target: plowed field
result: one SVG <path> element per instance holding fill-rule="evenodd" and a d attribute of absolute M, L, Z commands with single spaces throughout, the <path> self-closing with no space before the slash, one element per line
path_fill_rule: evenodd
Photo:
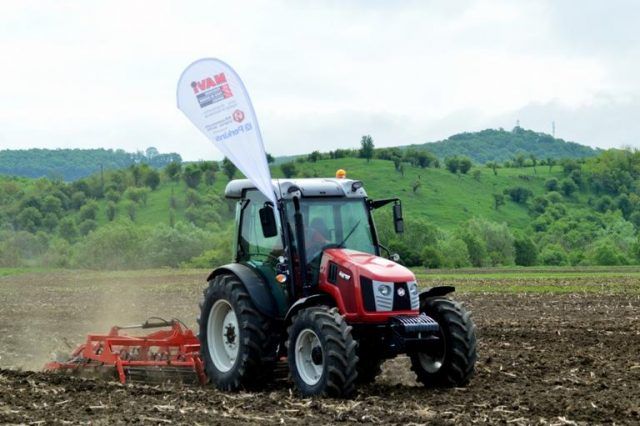
<path fill-rule="evenodd" d="M 603 273 L 547 276 L 519 278 L 515 275 L 465 278 L 421 275 L 423 284 L 452 283 L 460 286 L 455 298 L 464 302 L 473 313 L 479 338 L 477 373 L 468 388 L 429 391 L 416 385 L 405 357 L 388 361 L 376 383 L 361 389 L 355 400 L 301 399 L 292 394 L 286 381 L 263 392 L 226 394 L 209 387 L 113 383 L 99 380 L 36 372 L 49 357 L 49 353 L 80 341 L 87 332 L 106 332 L 111 325 L 140 322 L 152 315 L 177 317 L 194 326 L 205 271 L 154 271 L 131 273 L 45 272 L 0 277 L 0 423 L 89 423 L 96 424 L 135 423 L 143 424 L 290 423 L 318 424 L 348 422 L 395 424 L 417 423 L 454 424 L 484 423 L 545 424 L 640 423 L 640 285 L 637 273 Z"/>

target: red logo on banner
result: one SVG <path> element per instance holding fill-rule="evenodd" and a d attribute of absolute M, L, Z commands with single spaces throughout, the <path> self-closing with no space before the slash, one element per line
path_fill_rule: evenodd
<path fill-rule="evenodd" d="M 244 120 L 245 116 L 244 112 L 240 110 L 235 110 L 233 114 L 233 118 L 236 122 L 240 123 Z"/>
<path fill-rule="evenodd" d="M 190 84 L 195 94 L 197 94 L 202 91 L 210 89 L 227 82 L 226 77 L 224 73 L 220 73 L 212 77 L 209 77 L 199 81 L 194 81 Z M 229 92 L 229 96 L 225 96 L 225 98 L 231 96 L 231 93 L 226 84 L 223 87 L 223 92 L 225 86 Z"/>

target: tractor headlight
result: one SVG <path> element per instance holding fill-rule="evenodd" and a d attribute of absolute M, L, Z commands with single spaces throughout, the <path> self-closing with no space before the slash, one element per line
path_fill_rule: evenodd
<path fill-rule="evenodd" d="M 417 283 L 414 282 L 409 284 L 409 290 L 412 295 L 417 295 L 418 293 L 418 288 Z"/>
<path fill-rule="evenodd" d="M 386 296 L 385 297 L 390 295 L 391 291 L 392 290 L 390 285 L 382 285 L 378 286 L 378 291 L 382 296 Z"/>

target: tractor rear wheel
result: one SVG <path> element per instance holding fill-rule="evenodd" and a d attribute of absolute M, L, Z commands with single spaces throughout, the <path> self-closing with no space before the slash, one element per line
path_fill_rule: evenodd
<path fill-rule="evenodd" d="M 436 320 L 440 327 L 440 346 L 432 352 L 410 353 L 412 368 L 416 374 L 419 381 L 428 387 L 457 387 L 466 385 L 473 375 L 477 356 L 476 351 L 476 343 L 475 326 L 468 311 L 458 302 L 442 297 L 434 297 L 422 301 L 420 310 Z"/>
<path fill-rule="evenodd" d="M 288 359 L 291 375 L 298 392 L 303 396 L 314 396 L 319 395 L 342 398 L 351 397 L 355 392 L 355 385 L 357 374 L 357 360 L 356 350 L 357 344 L 351 334 L 351 327 L 347 325 L 343 317 L 338 313 L 337 309 L 324 306 L 315 306 L 301 310 L 293 319 L 288 331 Z"/>
<path fill-rule="evenodd" d="M 255 388 L 262 384 L 269 378 L 268 374 L 272 371 L 276 361 L 277 340 L 270 320 L 258 312 L 243 284 L 234 274 L 223 274 L 215 277 L 205 290 L 199 320 L 199 338 L 201 345 L 201 354 L 207 376 L 216 387 L 222 390 L 233 391 L 245 388 Z"/>

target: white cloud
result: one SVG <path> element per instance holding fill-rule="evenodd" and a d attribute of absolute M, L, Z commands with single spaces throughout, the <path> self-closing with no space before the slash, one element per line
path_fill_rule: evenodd
<path fill-rule="evenodd" d="M 268 150 L 278 155 L 357 145 L 361 134 L 370 133 L 379 146 L 412 143 L 444 138 L 450 134 L 490 126 L 512 127 L 516 117 L 538 130 L 548 130 L 548 123 L 555 119 L 577 141 L 600 146 L 635 144 L 634 112 L 640 85 L 638 69 L 638 6 L 628 2 L 623 9 L 607 1 L 606 15 L 597 3 L 570 2 L 488 1 L 435 2 L 341 2 L 307 3 L 283 1 L 228 2 L 3 2 L 0 6 L 4 26 L 0 28 L 0 54 L 5 63 L 0 68 L 0 148 L 57 147 L 108 147 L 132 150 L 154 145 L 163 151 L 177 151 L 189 159 L 221 157 L 175 108 L 175 84 L 180 73 L 194 58 L 216 55 L 234 66 L 246 82 L 259 116 Z"/>

